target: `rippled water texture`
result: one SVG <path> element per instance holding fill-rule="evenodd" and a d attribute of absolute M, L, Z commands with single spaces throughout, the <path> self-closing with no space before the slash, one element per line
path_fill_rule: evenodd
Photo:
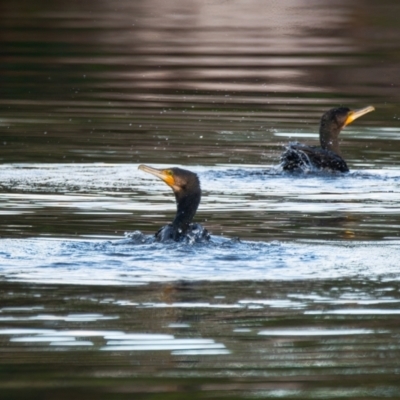
<path fill-rule="evenodd" d="M 21 0 L 0 3 L 0 392 L 4 398 L 144 399 L 257 398 L 308 399 L 363 399 L 400 398 L 399 340 L 400 180 L 399 72 L 400 4 L 396 1 L 223 1 L 134 1 L 36 2 Z M 285 174 L 279 167 L 279 155 L 290 140 L 318 144 L 318 122 L 324 110 L 341 105 L 358 108 L 372 104 L 377 110 L 355 121 L 342 132 L 341 149 L 351 171 L 347 174 L 311 173 L 300 175 Z M 136 168 L 143 163 L 159 168 L 178 166 L 198 173 L 204 195 L 195 219 L 212 233 L 209 243 L 156 243 L 153 237 L 158 228 L 172 220 L 175 212 L 174 194 L 164 183 Z"/>

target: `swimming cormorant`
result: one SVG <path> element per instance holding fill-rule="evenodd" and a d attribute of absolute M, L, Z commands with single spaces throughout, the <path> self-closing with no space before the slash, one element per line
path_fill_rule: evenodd
<path fill-rule="evenodd" d="M 209 240 L 209 232 L 199 224 L 192 222 L 201 200 L 201 190 L 198 176 L 194 172 L 179 168 L 158 169 L 145 165 L 139 165 L 138 169 L 151 174 L 163 180 L 167 185 L 171 187 L 175 195 L 177 206 L 177 212 L 172 223 L 160 228 L 155 235 L 157 241 L 166 241 L 170 240 L 179 241 L 185 238 L 191 239 L 195 241 Z"/>
<path fill-rule="evenodd" d="M 305 145 L 297 142 L 289 143 L 280 159 L 283 170 L 288 171 L 303 171 L 315 168 L 348 173 L 349 169 L 339 150 L 339 135 L 342 129 L 358 118 L 374 110 L 374 106 L 369 106 L 355 111 L 345 107 L 333 108 L 323 114 L 321 119 L 319 132 L 321 147 Z"/>

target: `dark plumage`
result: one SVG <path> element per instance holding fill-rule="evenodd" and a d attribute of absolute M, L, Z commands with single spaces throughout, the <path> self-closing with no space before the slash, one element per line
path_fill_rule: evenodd
<path fill-rule="evenodd" d="M 341 172 L 349 172 L 348 167 L 340 152 L 339 145 L 339 135 L 342 129 L 358 118 L 374 110 L 374 107 L 369 106 L 362 109 L 354 111 L 345 107 L 335 108 L 331 109 L 322 115 L 319 132 L 320 138 L 320 147 L 314 146 L 310 146 L 296 142 L 288 144 L 285 151 L 281 156 L 281 165 L 284 171 L 303 171 L 315 168 Z"/>
<path fill-rule="evenodd" d="M 201 200 L 201 192 L 200 183 L 197 175 L 190 171 L 181 168 L 157 169 L 142 164 L 138 168 L 143 171 L 151 174 L 163 180 L 167 185 L 171 187 L 175 195 L 177 206 L 177 211 L 173 222 L 159 229 L 155 236 L 158 241 L 165 241 L 170 240 L 179 241 L 184 238 L 189 236 L 196 240 L 209 240 L 209 235 L 208 231 L 198 224 L 192 222 Z"/>

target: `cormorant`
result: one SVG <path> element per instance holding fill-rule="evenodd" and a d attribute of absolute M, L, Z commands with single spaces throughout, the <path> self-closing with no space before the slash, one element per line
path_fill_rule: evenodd
<path fill-rule="evenodd" d="M 345 107 L 333 108 L 323 114 L 321 119 L 319 132 L 321 147 L 314 146 L 310 146 L 296 142 L 289 143 L 280 159 L 283 170 L 288 171 L 302 171 L 315 168 L 348 173 L 349 169 L 339 150 L 339 135 L 342 129 L 358 118 L 374 110 L 374 106 L 370 106 L 354 111 Z"/>
<path fill-rule="evenodd" d="M 163 180 L 167 185 L 171 187 L 175 195 L 177 206 L 177 212 L 172 223 L 162 227 L 155 234 L 156 240 L 161 242 L 170 240 L 179 241 L 185 238 L 190 238 L 196 241 L 209 240 L 209 232 L 199 224 L 192 222 L 201 200 L 201 191 L 199 179 L 197 175 L 191 171 L 179 168 L 158 169 L 145 165 L 139 165 L 138 169 L 151 174 Z"/>

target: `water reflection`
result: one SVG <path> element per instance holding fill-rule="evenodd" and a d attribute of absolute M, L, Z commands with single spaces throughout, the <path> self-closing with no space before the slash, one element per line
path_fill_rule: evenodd
<path fill-rule="evenodd" d="M 197 354 L 202 355 L 208 354 L 213 355 L 230 353 L 223 344 L 217 343 L 211 339 L 192 338 L 180 339 L 176 338 L 172 335 L 140 333 L 130 333 L 107 331 L 63 330 L 35 329 L 0 329 L 0 335 L 10 336 L 10 342 L 28 345 L 45 345 L 61 347 L 68 346 L 94 346 L 94 342 L 89 340 L 81 340 L 81 338 L 89 338 L 91 337 L 100 338 L 105 345 L 99 347 L 99 351 L 171 351 L 171 354 L 189 354 L 193 355 Z M 32 316 L 29 320 L 36 320 Z"/>
<path fill-rule="evenodd" d="M 397 203 L 399 188 L 399 174 L 396 169 L 355 171 L 344 176 L 334 176 L 325 173 L 301 177 L 288 175 L 276 169 L 244 166 L 230 167 L 221 165 L 213 168 L 190 167 L 201 177 L 203 196 L 196 220 L 203 224 L 213 235 L 221 235 L 266 241 L 271 240 L 320 239 L 322 234 L 327 239 L 365 240 L 390 239 L 397 238 L 400 224 Z M 0 199 L 3 203 L 3 222 L 0 232 L 5 237 L 19 237 L 27 235 L 105 237 L 111 238 L 122 237 L 126 231 L 139 231 L 150 234 L 171 221 L 176 210 L 176 206 L 168 188 L 163 184 L 143 176 L 137 172 L 137 164 L 122 164 L 114 165 L 26 164 L 26 165 L 2 165 L 2 191 Z"/>
<path fill-rule="evenodd" d="M 209 243 L 189 245 L 185 243 L 155 243 L 153 237 L 149 237 L 149 243 L 141 243 L 125 241 L 116 244 L 109 241 L 56 240 L 40 239 L 3 239 L 0 243 L 0 274 L 5 280 L 32 282 L 95 285 L 141 285 L 151 282 L 173 282 L 182 280 L 201 281 L 231 281 L 246 280 L 250 275 L 254 280 L 279 279 L 288 281 L 302 279 L 325 279 L 343 277 L 365 277 L 379 279 L 393 279 L 398 271 L 398 262 L 400 249 L 398 241 L 373 242 L 319 241 L 299 241 L 299 243 L 273 243 L 237 241 L 214 236 Z M 152 308 L 177 308 L 194 307 L 190 304 L 158 301 L 147 305 Z M 291 299 L 291 304 L 283 303 L 282 306 L 301 307 L 296 300 Z M 218 305 L 208 305 L 219 308 L 230 307 L 230 303 L 218 302 Z M 250 302 L 251 307 L 257 307 L 264 302 Z M 60 318 L 79 318 L 79 316 L 68 315 Z M 207 303 L 201 302 L 200 307 L 206 307 Z M 8 314 L 2 318 L 11 318 Z M 279 302 L 273 306 L 279 307 Z M 243 299 L 245 304 L 248 299 Z"/>
<path fill-rule="evenodd" d="M 172 351 L 171 354 L 180 355 L 203 355 L 210 354 L 208 355 L 229 354 L 230 352 L 223 344 L 217 343 L 213 340 L 209 339 L 175 339 L 174 337 L 162 338 L 158 340 L 154 340 L 150 337 L 146 337 L 142 335 L 141 339 L 135 339 L 129 334 L 124 336 L 114 337 L 114 340 L 108 340 L 106 345 L 99 350 L 108 351 Z"/>
<path fill-rule="evenodd" d="M 244 281 L 224 284 L 220 282 L 160 284 L 132 287 L 95 287 L 55 285 L 49 290 L 49 285 L 1 283 L 1 300 L 5 307 L 0 312 L 16 317 L 24 313 L 25 319 L 0 322 L 0 345 L 19 357 L 2 357 L 7 369 L 19 369 L 18 382 L 29 382 L 34 373 L 37 389 L 44 391 L 49 380 L 57 386 L 61 375 L 64 385 L 67 371 L 69 387 L 63 389 L 67 394 L 84 384 L 88 392 L 106 379 L 109 396 L 125 388 L 126 393 L 146 392 L 152 388 L 165 392 L 164 384 L 172 385 L 171 393 L 177 395 L 179 385 L 195 379 L 197 383 L 191 390 L 202 398 L 211 394 L 230 393 L 233 387 L 239 396 L 257 395 L 261 392 L 270 396 L 286 391 L 299 397 L 318 397 L 323 392 L 332 395 L 345 392 L 356 398 L 362 393 L 371 396 L 382 392 L 393 398 L 399 389 L 398 373 L 399 331 L 396 321 L 399 301 L 397 280 L 386 283 L 376 280 L 351 280 L 340 279 L 291 282 Z M 35 318 L 44 310 L 53 310 L 54 315 L 80 314 L 81 320 Z M 372 318 L 383 295 L 382 304 L 391 304 L 394 313 L 381 313 L 378 319 Z M 8 391 L 17 381 L 10 376 L 7 381 Z M 22 365 L 37 365 L 35 373 Z M 92 318 L 92 315 L 117 318 Z M 367 388 L 359 383 L 368 380 Z M 357 309 L 359 314 L 345 312 Z M 69 370 L 72 362 L 75 371 Z M 340 313 L 328 313 L 332 309 Z M 25 304 L 32 304 L 31 310 Z"/>
<path fill-rule="evenodd" d="M 308 337 L 317 336 L 338 336 L 342 335 L 346 336 L 351 335 L 362 335 L 375 334 L 380 332 L 375 332 L 371 330 L 363 329 L 331 329 L 333 330 L 325 329 L 309 329 L 303 330 L 295 329 L 279 330 L 275 329 L 273 330 L 263 330 L 257 333 L 260 335 L 267 336 L 293 336 L 298 337 L 304 336 Z"/>
<path fill-rule="evenodd" d="M 0 321 L 11 321 L 42 320 L 46 321 L 50 320 L 54 320 L 74 322 L 83 322 L 103 320 L 114 319 L 119 317 L 111 316 L 106 316 L 95 314 L 72 314 L 65 316 L 60 316 L 45 314 L 39 314 L 39 315 L 27 317 L 17 316 L 18 317 L 12 316 L 0 316 Z M 2 309 L 0 312 L 4 312 L 6 310 Z"/>
<path fill-rule="evenodd" d="M 97 161 L 150 163 L 167 162 L 209 165 L 233 162 L 253 164 L 264 154 L 266 164 L 275 159 L 280 142 L 272 133 L 278 128 L 308 134 L 314 132 L 323 111 L 338 104 L 350 106 L 373 103 L 379 111 L 368 125 L 397 128 L 398 62 L 392 55 L 396 53 L 398 25 L 393 18 L 399 7 L 396 1 L 368 6 L 358 1 L 348 4 L 340 0 L 324 4 L 292 0 L 271 5 L 259 0 L 252 0 L 246 4 L 196 1 L 189 7 L 182 0 L 170 6 L 159 0 L 136 3 L 119 0 L 117 8 L 105 2 L 91 2 L 77 6 L 57 1 L 32 8 L 30 2 L 23 0 L 3 6 L 0 17 L 3 30 L 3 95 L 0 104 L 3 132 L 2 159 L 8 161 L 92 162 Z M 369 153 L 358 140 L 345 144 L 351 165 L 364 158 L 373 163 L 380 155 Z M 380 140 L 372 148 L 390 150 L 390 144 Z"/>

